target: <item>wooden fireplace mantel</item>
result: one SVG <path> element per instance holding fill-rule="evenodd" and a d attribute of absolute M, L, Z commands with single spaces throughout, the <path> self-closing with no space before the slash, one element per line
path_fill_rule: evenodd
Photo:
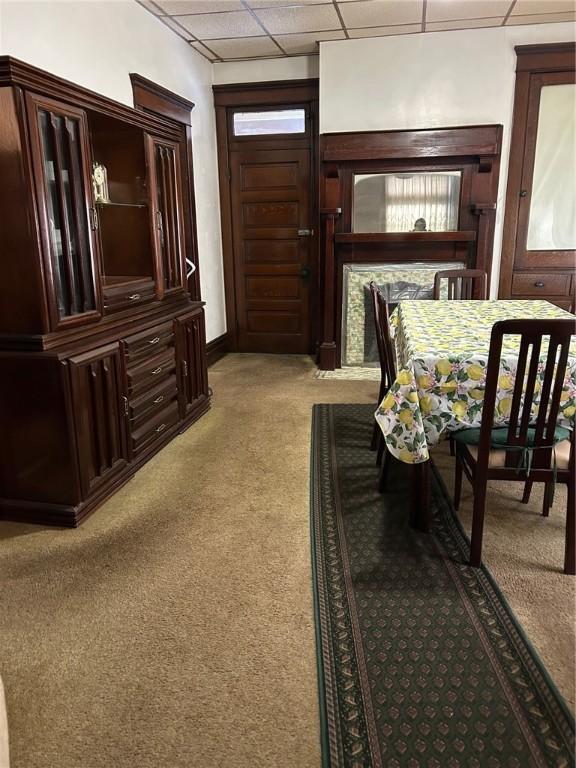
<path fill-rule="evenodd" d="M 426 130 L 384 131 L 326 134 L 320 136 L 321 177 L 320 182 L 320 210 L 322 226 L 322 332 L 319 345 L 318 360 L 321 370 L 332 370 L 341 364 L 342 274 L 344 263 L 441 262 L 452 261 L 466 263 L 468 267 L 485 270 L 490 279 L 502 135 L 502 125 L 480 125 Z M 458 231 L 446 232 L 359 233 L 352 232 L 353 178 L 356 173 L 413 172 L 459 170 L 462 175 Z"/>

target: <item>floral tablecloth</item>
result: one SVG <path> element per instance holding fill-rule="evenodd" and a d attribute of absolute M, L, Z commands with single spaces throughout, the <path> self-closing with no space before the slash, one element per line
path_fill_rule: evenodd
<path fill-rule="evenodd" d="M 543 300 L 451 301 L 437 301 L 420 300 L 401 302 L 392 316 L 398 366 L 397 377 L 375 414 L 386 441 L 387 447 L 394 456 L 405 463 L 419 463 L 429 459 L 429 449 L 453 431 L 471 427 L 479 427 L 481 423 L 486 370 L 492 326 L 496 321 L 510 319 L 574 317 L 563 310 Z M 519 337 L 504 337 L 495 424 L 504 424 L 509 413 L 519 350 Z M 568 369 L 562 395 L 559 424 L 572 427 L 576 410 L 576 339 L 571 346 Z"/>

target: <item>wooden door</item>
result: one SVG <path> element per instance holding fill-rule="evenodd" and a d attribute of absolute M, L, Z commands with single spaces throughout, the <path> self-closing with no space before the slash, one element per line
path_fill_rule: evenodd
<path fill-rule="evenodd" d="M 175 323 L 176 331 L 176 348 L 180 410 L 180 415 L 183 420 L 206 401 L 208 396 L 208 384 L 205 351 L 206 346 L 203 309 L 200 309 L 176 319 Z"/>
<path fill-rule="evenodd" d="M 311 151 L 307 149 L 236 150 L 230 153 L 231 197 L 238 352 L 305 353 L 310 352 L 310 285 L 313 214 L 312 206 Z"/>
<path fill-rule="evenodd" d="M 173 290 L 183 290 L 186 286 L 185 254 L 182 201 L 182 187 L 179 155 L 180 149 L 178 143 L 157 139 L 148 135 L 146 139 L 150 178 L 152 211 L 159 297 Z"/>
<path fill-rule="evenodd" d="M 71 378 L 82 489 L 85 498 L 126 467 L 129 457 L 127 443 L 127 428 L 128 404 L 123 359 L 119 343 L 114 343 L 70 359 Z"/>
<path fill-rule="evenodd" d="M 33 166 L 39 205 L 41 232 L 45 256 L 51 324 L 53 329 L 99 319 L 101 312 L 99 262 L 94 234 L 97 224 L 93 203 L 86 113 L 82 110 L 31 94 L 27 94 L 27 105 L 32 145 Z"/>

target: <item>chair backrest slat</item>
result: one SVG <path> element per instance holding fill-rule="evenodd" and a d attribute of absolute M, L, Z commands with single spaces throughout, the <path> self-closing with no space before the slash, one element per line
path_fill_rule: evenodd
<path fill-rule="evenodd" d="M 371 292 L 375 323 L 377 344 L 382 378 L 385 382 L 388 388 L 396 378 L 396 363 L 394 347 L 391 334 L 387 302 L 382 292 L 373 280 L 369 286 Z"/>
<path fill-rule="evenodd" d="M 479 442 L 478 462 L 487 467 L 498 392 L 503 341 L 504 335 L 520 336 L 519 356 L 508 419 L 507 444 L 527 447 L 528 429 L 534 429 L 533 445 L 542 449 L 534 452 L 533 466 L 550 467 L 550 460 L 560 406 L 560 399 L 568 365 L 570 342 L 575 330 L 574 320 L 568 319 L 549 319 L 510 320 L 497 322 L 493 327 L 487 368 L 484 403 Z M 506 467 L 518 467 L 518 451 L 508 451 L 506 459 Z M 534 398 L 537 392 L 539 396 L 539 407 L 537 417 L 533 411 Z M 540 361 L 544 349 L 545 359 Z"/>
<path fill-rule="evenodd" d="M 442 281 L 447 279 L 447 295 L 449 300 L 469 300 L 474 298 L 481 299 L 486 299 L 487 287 L 487 276 L 485 272 L 481 270 L 471 269 L 456 269 L 437 272 L 435 276 L 434 287 L 434 299 L 440 299 Z"/>

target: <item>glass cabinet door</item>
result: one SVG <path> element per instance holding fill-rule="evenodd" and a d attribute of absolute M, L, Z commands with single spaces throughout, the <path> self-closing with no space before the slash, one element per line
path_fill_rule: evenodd
<path fill-rule="evenodd" d="M 42 222 L 42 232 L 45 250 L 48 255 L 49 293 L 51 300 L 50 312 L 53 328 L 99 318 L 100 314 L 100 300 L 96 276 L 97 264 L 92 227 L 97 225 L 93 212 L 88 149 L 86 116 L 84 112 L 48 99 L 27 95 L 33 147 L 33 158 Z"/>
<path fill-rule="evenodd" d="M 147 146 L 150 171 L 152 210 L 157 267 L 159 296 L 173 290 L 182 290 L 186 285 L 184 235 L 182 213 L 182 191 L 179 152 L 179 144 L 147 136 Z"/>

